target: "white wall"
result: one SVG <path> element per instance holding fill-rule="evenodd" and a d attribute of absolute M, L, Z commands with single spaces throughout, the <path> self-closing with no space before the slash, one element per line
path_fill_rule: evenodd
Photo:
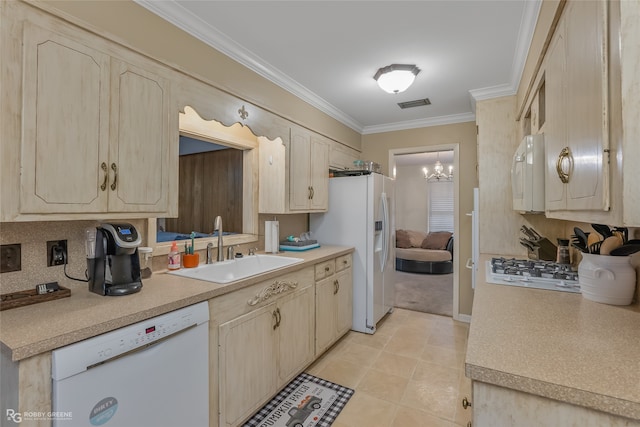
<path fill-rule="evenodd" d="M 428 221 L 427 184 L 423 176 L 422 169 L 422 165 L 413 165 L 409 166 L 398 166 L 396 169 L 396 229 L 427 231 Z"/>

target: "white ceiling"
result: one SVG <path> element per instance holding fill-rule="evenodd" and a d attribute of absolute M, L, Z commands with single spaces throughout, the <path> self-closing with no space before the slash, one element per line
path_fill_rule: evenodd
<path fill-rule="evenodd" d="M 320 109 L 355 130 L 363 134 L 474 120 L 474 100 L 514 94 L 517 88 L 539 10 L 540 0 L 487 1 L 483 0 L 409 1 L 231 1 L 135 0 L 141 5 Z M 394 63 L 416 64 L 421 70 L 411 88 L 400 94 L 388 94 L 379 89 L 373 77 L 377 69 Z M 429 97 L 431 105 L 402 110 L 396 103 Z"/>

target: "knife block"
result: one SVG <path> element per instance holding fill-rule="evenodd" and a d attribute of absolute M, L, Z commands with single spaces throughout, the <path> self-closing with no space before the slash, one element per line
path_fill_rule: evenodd
<path fill-rule="evenodd" d="M 557 246 L 550 241 L 546 237 L 535 241 L 536 247 L 533 251 L 528 249 L 528 258 L 534 260 L 556 261 L 557 251 Z"/>

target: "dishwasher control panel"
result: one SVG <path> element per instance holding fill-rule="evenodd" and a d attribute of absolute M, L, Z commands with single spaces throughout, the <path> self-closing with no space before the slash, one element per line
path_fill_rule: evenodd
<path fill-rule="evenodd" d="M 54 380 L 59 380 L 86 370 L 94 366 L 156 342 L 192 327 L 209 321 L 208 303 L 203 302 L 198 304 L 187 307 L 171 312 L 113 331 L 76 343 L 61 348 L 52 352 L 52 376 Z"/>

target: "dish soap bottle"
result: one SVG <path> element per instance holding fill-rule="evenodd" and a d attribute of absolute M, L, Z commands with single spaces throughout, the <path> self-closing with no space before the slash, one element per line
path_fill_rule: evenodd
<path fill-rule="evenodd" d="M 168 255 L 168 269 L 171 270 L 175 270 L 180 269 L 181 265 L 180 258 L 180 253 L 177 246 L 177 243 L 174 241 L 171 246 L 170 251 Z"/>

